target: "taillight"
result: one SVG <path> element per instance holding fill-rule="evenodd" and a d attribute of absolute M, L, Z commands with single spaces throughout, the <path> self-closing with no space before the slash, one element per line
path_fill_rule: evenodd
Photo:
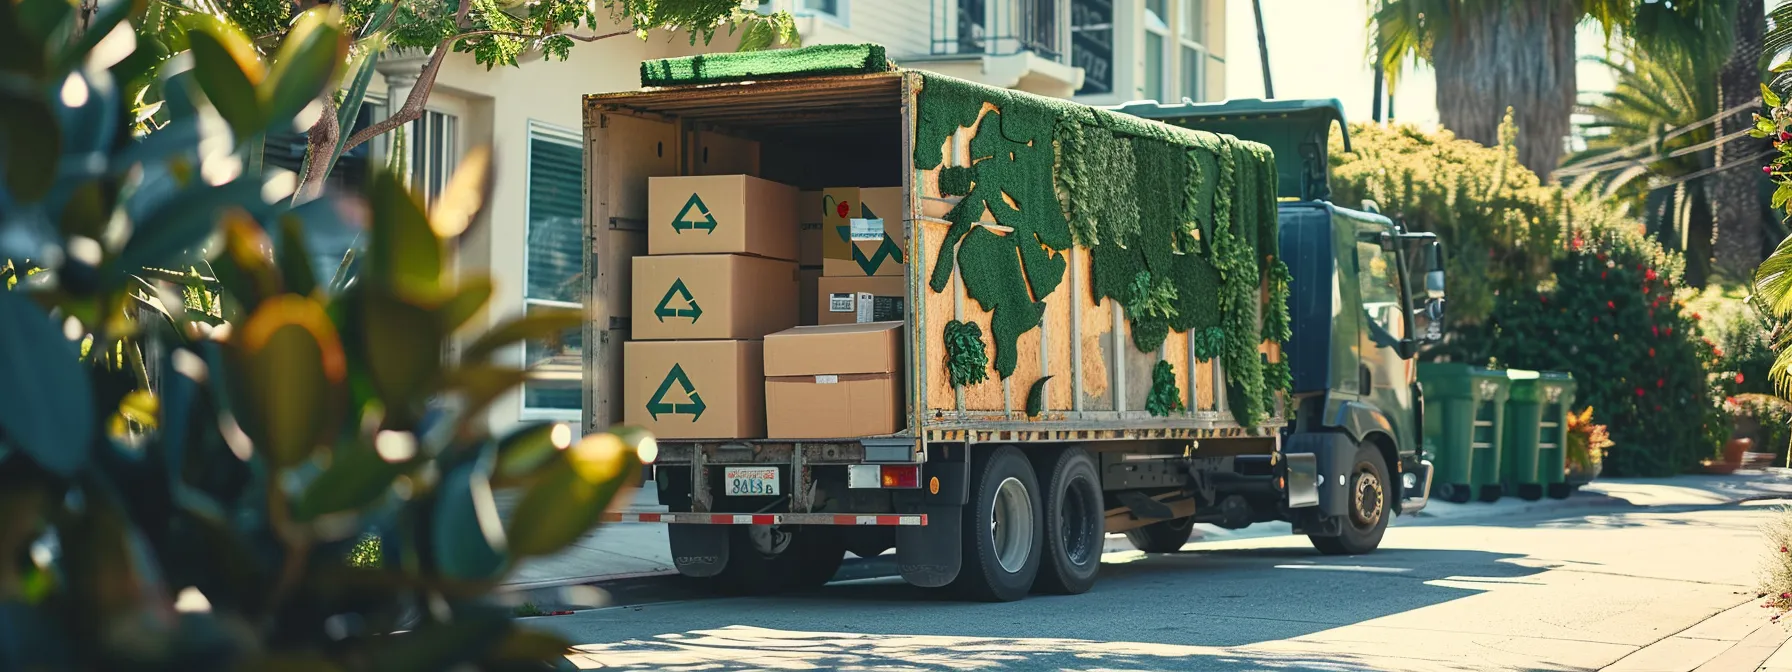
<path fill-rule="evenodd" d="M 881 486 L 885 488 L 918 488 L 920 481 L 920 465 L 882 465 L 881 470 Z"/>

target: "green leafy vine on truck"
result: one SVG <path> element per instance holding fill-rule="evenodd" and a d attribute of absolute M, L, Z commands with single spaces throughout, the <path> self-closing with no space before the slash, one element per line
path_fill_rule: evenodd
<path fill-rule="evenodd" d="M 1262 339 L 1287 340 L 1287 271 L 1275 255 L 1277 230 L 1274 158 L 1266 146 L 1219 135 L 1159 124 L 1080 105 L 928 74 L 920 96 L 914 162 L 921 171 L 942 165 L 941 147 L 956 130 L 978 125 L 970 144 L 971 165 L 942 170 L 941 191 L 963 197 L 945 218 L 952 224 L 940 246 L 929 284 L 935 292 L 945 292 L 956 268 L 969 296 L 991 313 L 996 372 L 1005 379 L 1015 371 L 1018 336 L 1038 326 L 1048 297 L 1062 281 L 1071 244 L 1086 248 L 1093 259 L 1092 294 L 1126 308 L 1134 346 L 1145 353 L 1157 350 L 1171 331 L 1197 333 L 1196 349 L 1220 358 L 1230 381 L 1230 405 L 1239 423 L 1259 423 L 1285 384 L 1265 385 L 1264 365 L 1257 352 Z M 987 211 L 1007 233 L 977 225 Z"/>

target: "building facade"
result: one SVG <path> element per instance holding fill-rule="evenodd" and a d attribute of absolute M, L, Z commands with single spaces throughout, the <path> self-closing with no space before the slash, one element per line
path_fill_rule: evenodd
<path fill-rule="evenodd" d="M 656 32 L 644 40 L 624 36 L 576 46 L 568 62 L 537 59 L 518 68 L 485 69 L 465 54 L 451 54 L 441 69 L 424 117 L 351 153 L 341 174 L 349 180 L 375 165 L 402 165 L 426 200 L 441 191 L 464 151 L 483 144 L 492 147 L 494 184 L 484 212 L 454 246 L 455 266 L 491 274 L 496 288 L 488 311 L 473 321 L 468 331 L 481 331 L 529 310 L 579 306 L 582 297 L 583 160 L 581 94 L 637 88 L 641 61 L 735 47 L 722 35 L 712 45 L 692 47 L 685 36 Z M 990 84 L 1100 105 L 1137 100 L 1214 100 L 1224 92 L 1224 0 L 763 0 L 761 11 L 791 11 L 806 44 L 874 42 L 885 45 L 896 63 Z M 559 420 L 580 427 L 580 336 L 576 331 L 552 342 L 532 344 L 498 355 L 535 371 L 520 393 L 494 404 L 488 420 L 496 430 L 522 421 Z M 370 123 L 404 100 L 426 60 L 420 54 L 383 59 L 361 122 Z M 319 268 L 333 274 L 340 251 L 355 243 L 355 231 L 316 232 Z"/>

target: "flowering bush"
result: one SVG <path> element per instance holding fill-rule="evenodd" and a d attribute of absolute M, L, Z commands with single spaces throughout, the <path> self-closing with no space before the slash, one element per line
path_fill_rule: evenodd
<path fill-rule="evenodd" d="M 1759 596 L 1765 600 L 1761 606 L 1773 610 L 1773 620 L 1778 621 L 1788 611 L 1792 611 L 1792 507 L 1781 507 L 1770 522 L 1766 524 L 1763 531 L 1770 550 L 1770 555 L 1763 568 Z"/>
<path fill-rule="evenodd" d="M 1709 392 L 1705 370 L 1715 355 L 1713 347 L 1704 343 L 1692 316 L 1673 293 L 1680 276 L 1680 259 L 1633 231 L 1610 227 L 1598 233 L 1575 233 L 1564 256 L 1553 264 L 1556 284 L 1501 300 L 1492 316 L 1488 355 L 1512 367 L 1571 372 L 1578 383 L 1577 399 L 1596 408 L 1614 443 L 1604 467 L 1608 474 L 1622 476 L 1654 476 L 1675 474 L 1714 452 L 1729 430 Z"/>

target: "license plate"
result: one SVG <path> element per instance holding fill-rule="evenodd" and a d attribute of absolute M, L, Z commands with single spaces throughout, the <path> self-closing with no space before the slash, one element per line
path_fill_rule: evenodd
<path fill-rule="evenodd" d="M 725 494 L 729 496 L 774 496 L 780 494 L 779 471 L 776 467 L 765 468 L 745 467 L 729 467 L 724 470 Z"/>

